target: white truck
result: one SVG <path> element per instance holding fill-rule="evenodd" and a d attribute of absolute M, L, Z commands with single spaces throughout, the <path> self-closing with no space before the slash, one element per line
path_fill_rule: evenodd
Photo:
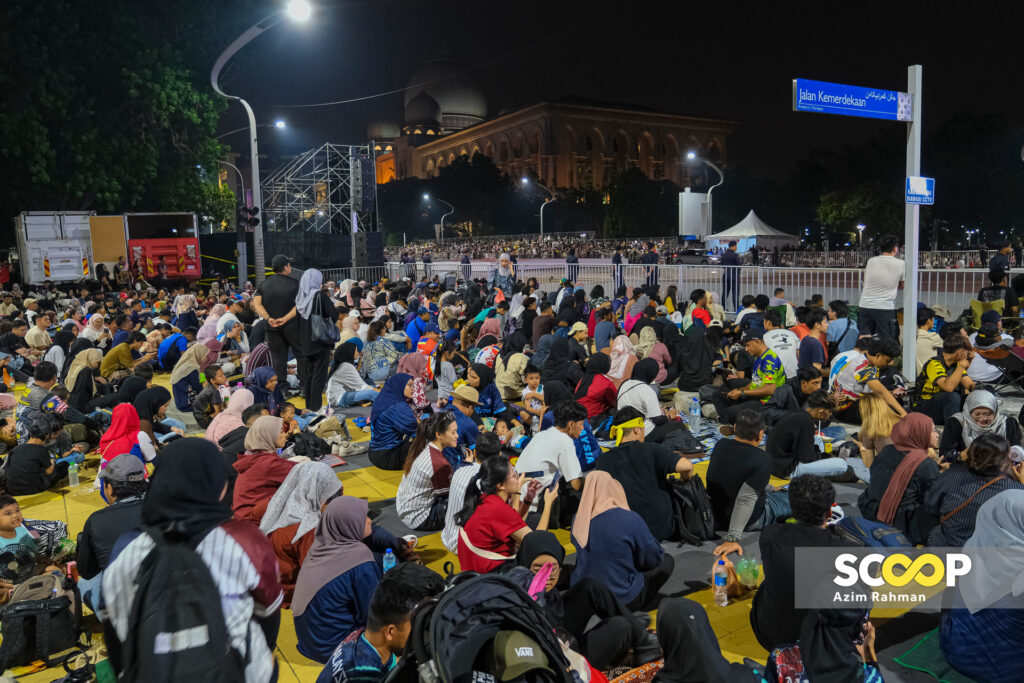
<path fill-rule="evenodd" d="M 15 218 L 20 270 L 22 281 L 27 284 L 41 285 L 47 280 L 57 283 L 73 281 L 92 276 L 93 266 L 90 217 L 95 216 L 95 212 L 71 211 L 63 212 L 41 211 L 22 212 Z"/>

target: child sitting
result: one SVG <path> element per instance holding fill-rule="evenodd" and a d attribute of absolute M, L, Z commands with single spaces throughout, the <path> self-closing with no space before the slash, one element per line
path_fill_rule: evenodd
<path fill-rule="evenodd" d="M 523 425 L 531 424 L 535 418 L 537 422 L 533 431 L 539 431 L 539 424 L 546 410 L 543 387 L 541 383 L 541 374 L 539 369 L 532 365 L 528 365 L 523 373 L 526 385 L 522 393 L 522 409 L 520 413 L 520 418 Z"/>
<path fill-rule="evenodd" d="M 206 368 L 204 372 L 206 380 L 202 389 L 192 404 L 193 417 L 202 429 L 208 427 L 214 416 L 224 410 L 224 400 L 222 389 L 226 388 L 227 380 L 224 370 L 218 365 L 211 365 Z"/>
<path fill-rule="evenodd" d="M 288 402 L 284 402 L 278 407 L 277 416 L 282 418 L 284 425 L 284 429 L 291 435 L 305 430 L 309 423 L 317 416 L 316 412 L 303 409 L 298 409 L 292 404 Z"/>
<path fill-rule="evenodd" d="M 42 415 L 30 422 L 27 442 L 14 448 L 7 457 L 6 470 L 6 491 L 13 495 L 31 495 L 40 493 L 61 483 L 66 476 L 70 462 L 80 464 L 84 461 L 83 444 L 75 445 L 62 457 L 55 460 L 46 445 L 56 440 L 61 431 L 60 419 L 51 415 Z"/>

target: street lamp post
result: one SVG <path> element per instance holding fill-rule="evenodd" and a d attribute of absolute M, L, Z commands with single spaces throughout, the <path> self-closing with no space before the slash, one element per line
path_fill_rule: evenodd
<path fill-rule="evenodd" d="M 252 207 L 262 207 L 261 195 L 257 131 L 257 126 L 252 108 L 243 98 L 225 93 L 218 84 L 219 75 L 226 63 L 244 46 L 263 33 L 287 18 L 300 22 L 308 20 L 312 10 L 307 0 L 291 0 L 285 10 L 279 10 L 248 29 L 224 50 L 216 61 L 211 71 L 210 80 L 214 91 L 225 98 L 237 100 L 247 113 L 250 142 Z M 262 283 L 265 273 L 265 259 L 262 227 L 258 224 L 253 227 L 255 281 L 257 285 Z"/>
<path fill-rule="evenodd" d="M 246 245 L 243 226 L 239 225 L 236 231 L 236 248 L 238 255 L 238 267 L 237 280 L 239 288 L 243 288 L 247 279 L 247 258 Z M 241 193 L 243 203 L 245 200 L 245 195 L 244 178 L 239 168 L 233 164 L 223 160 L 219 160 L 219 163 L 234 169 L 238 175 L 240 184 L 239 189 Z"/>
<path fill-rule="evenodd" d="M 265 123 L 257 124 L 256 128 L 267 127 L 272 126 L 280 130 L 286 128 L 287 126 L 286 122 L 282 120 L 278 120 L 272 123 Z M 227 132 L 217 136 L 218 141 L 219 140 L 239 132 L 249 130 L 248 126 L 238 128 Z"/>
<path fill-rule="evenodd" d="M 863 224 L 858 224 L 856 227 L 858 231 L 859 235 L 858 243 L 861 250 L 863 246 L 863 232 L 866 226 Z"/>
<path fill-rule="evenodd" d="M 542 240 L 544 233 L 544 226 L 543 213 L 544 209 L 549 203 L 546 199 L 540 209 L 540 232 L 539 239 Z M 557 198 L 554 192 L 538 181 L 534 183 L 549 194 L 552 203 Z M 531 184 L 529 178 L 524 176 L 521 180 L 523 185 L 527 185 Z"/>
<path fill-rule="evenodd" d="M 433 197 L 433 199 L 443 204 L 449 208 L 449 211 L 443 214 L 441 218 L 440 241 L 443 245 L 444 233 L 444 226 L 445 218 L 451 215 L 455 210 L 454 206 L 438 197 Z M 424 194 L 422 199 L 429 201 L 432 197 L 428 194 Z"/>
<path fill-rule="evenodd" d="M 687 159 L 694 161 L 699 161 L 709 166 L 719 174 L 720 178 L 719 182 L 712 186 L 708 191 L 708 225 L 707 236 L 711 235 L 713 228 L 712 215 L 713 217 L 712 194 L 713 190 L 724 183 L 724 174 L 720 168 L 715 164 L 691 151 L 687 153 Z"/>

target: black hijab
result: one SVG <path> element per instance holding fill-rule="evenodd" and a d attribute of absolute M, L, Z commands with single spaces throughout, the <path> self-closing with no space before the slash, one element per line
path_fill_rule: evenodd
<path fill-rule="evenodd" d="M 842 683 L 863 681 L 862 661 L 855 648 L 854 641 L 860 634 L 867 609 L 834 609 L 811 610 L 806 616 L 801 627 L 800 640 L 801 657 L 808 679 L 817 683 Z"/>
<path fill-rule="evenodd" d="M 574 400 L 572 393 L 565 384 L 559 381 L 553 381 L 544 385 L 544 398 L 545 404 L 549 411 L 557 403 L 565 401 L 570 401 Z"/>
<path fill-rule="evenodd" d="M 497 338 L 493 335 L 488 334 L 481 337 L 477 339 L 476 346 L 479 349 L 481 349 L 497 344 Z"/>
<path fill-rule="evenodd" d="M 156 417 L 161 407 L 171 400 L 171 394 L 166 388 L 159 386 L 154 386 L 139 393 L 133 402 L 133 404 L 139 417 L 140 421 L 149 421 L 151 424 L 157 421 Z"/>
<path fill-rule="evenodd" d="M 560 565 L 565 561 L 565 549 L 551 531 L 532 531 L 524 537 L 517 554 L 516 561 L 519 566 L 529 568 L 534 560 L 541 555 L 549 555 L 555 558 L 556 562 Z"/>
<path fill-rule="evenodd" d="M 136 375 L 131 375 L 122 380 L 117 393 L 117 401 L 120 403 L 130 403 L 134 404 L 135 399 L 144 391 L 147 389 L 148 380 Z"/>
<path fill-rule="evenodd" d="M 76 336 L 68 330 L 61 330 L 56 333 L 53 338 L 53 345 L 61 348 L 64 352 L 66 356 L 72 343 L 76 340 Z"/>
<path fill-rule="evenodd" d="M 504 339 L 500 354 L 503 362 L 507 362 L 510 356 L 516 353 L 522 353 L 527 343 L 527 338 L 521 330 L 517 329 Z"/>
<path fill-rule="evenodd" d="M 338 346 L 333 357 L 333 362 L 329 374 L 333 374 L 341 364 L 348 363 L 355 366 L 355 355 L 358 350 L 357 345 L 347 342 Z"/>
<path fill-rule="evenodd" d="M 679 596 L 662 602 L 657 614 L 657 634 L 664 653 L 664 668 L 653 677 L 653 683 L 751 683 L 762 680 L 753 671 L 740 664 L 731 664 L 722 656 L 718 640 L 709 622 L 706 611 L 697 602 Z M 817 683 L 818 679 L 809 679 Z"/>
<path fill-rule="evenodd" d="M 632 370 L 631 379 L 640 381 L 646 384 L 651 384 L 654 380 L 660 370 L 658 363 L 654 359 L 648 358 L 639 361 L 634 365 Z"/>
<path fill-rule="evenodd" d="M 522 330 L 527 331 L 532 334 L 533 323 L 538 314 L 536 308 L 532 309 L 525 309 L 520 316 Z"/>
<path fill-rule="evenodd" d="M 482 394 L 484 390 L 494 382 L 495 378 L 494 371 L 486 365 L 481 363 L 472 363 L 469 369 L 477 374 L 480 379 L 480 383 L 477 389 L 480 394 Z"/>
<path fill-rule="evenodd" d="M 71 344 L 66 356 L 64 364 L 61 369 L 60 376 L 62 384 L 67 380 L 66 376 L 72 362 L 79 352 L 96 347 L 90 339 L 80 336 Z"/>
<path fill-rule="evenodd" d="M 567 337 L 555 335 L 550 347 L 548 356 L 542 369 L 542 380 L 545 384 L 551 381 L 560 381 L 569 386 L 575 386 L 582 374 L 578 365 L 572 362 L 570 342 Z"/>
<path fill-rule="evenodd" d="M 170 443 L 161 451 L 160 464 L 151 478 L 148 492 L 144 499 L 141 512 L 143 524 L 188 538 L 192 538 L 217 526 L 231 518 L 232 511 L 222 497 L 227 481 L 225 462 L 215 444 L 201 438 L 184 438 Z"/>
<path fill-rule="evenodd" d="M 607 374 L 611 368 L 611 357 L 603 353 L 596 353 L 588 359 L 585 372 L 577 387 L 574 396 L 578 399 L 586 396 L 595 378 L 599 376 Z"/>

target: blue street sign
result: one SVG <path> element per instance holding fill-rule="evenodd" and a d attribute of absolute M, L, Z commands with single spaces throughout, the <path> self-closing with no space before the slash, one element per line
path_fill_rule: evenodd
<path fill-rule="evenodd" d="M 846 85 L 802 79 L 793 79 L 793 111 L 800 111 L 863 117 L 907 122 L 912 121 L 913 97 L 908 93 Z"/>
<path fill-rule="evenodd" d="M 934 178 L 912 176 L 906 178 L 905 201 L 907 204 L 934 205 Z"/>

